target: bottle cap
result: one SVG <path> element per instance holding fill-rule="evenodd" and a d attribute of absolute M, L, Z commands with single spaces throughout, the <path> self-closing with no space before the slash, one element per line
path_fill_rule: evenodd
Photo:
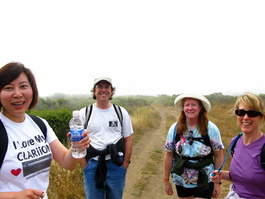
<path fill-rule="evenodd" d="M 75 117 L 80 115 L 80 111 L 78 110 L 74 110 L 72 116 L 74 116 Z"/>

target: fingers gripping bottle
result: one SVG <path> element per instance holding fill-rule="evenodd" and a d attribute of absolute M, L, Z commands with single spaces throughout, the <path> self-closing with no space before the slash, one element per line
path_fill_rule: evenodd
<path fill-rule="evenodd" d="M 71 136 L 72 155 L 75 158 L 82 158 L 86 156 L 86 148 L 85 148 L 79 144 L 79 141 L 83 139 L 82 134 L 84 130 L 84 125 L 82 120 L 80 116 L 80 112 L 77 110 L 78 111 L 73 111 L 73 116 L 69 123 L 70 130 Z"/>

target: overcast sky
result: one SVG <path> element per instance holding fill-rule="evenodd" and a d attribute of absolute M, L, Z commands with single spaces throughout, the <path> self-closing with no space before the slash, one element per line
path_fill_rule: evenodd
<path fill-rule="evenodd" d="M 117 89 L 116 95 L 149 95 L 191 93 L 210 94 L 218 92 L 225 94 L 241 94 L 248 91 L 258 94 L 265 93 L 265 75 L 264 71 L 265 61 L 265 1 L 261 0 L 238 1 L 228 0 L 217 1 L 185 0 L 181 1 L 173 0 L 122 0 L 118 1 L 106 0 L 70 0 L 0 0 L 0 67 L 11 61 L 19 61 L 32 70 L 36 77 L 41 97 L 56 93 L 77 94 L 89 94 L 95 77 L 106 76 L 111 77 Z"/>

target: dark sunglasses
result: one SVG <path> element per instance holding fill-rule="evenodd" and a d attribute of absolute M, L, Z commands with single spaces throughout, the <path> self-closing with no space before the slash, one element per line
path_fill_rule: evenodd
<path fill-rule="evenodd" d="M 247 113 L 248 117 L 256 117 L 262 114 L 258 111 L 252 110 L 247 111 L 242 109 L 237 109 L 236 111 L 235 109 L 235 114 L 238 116 L 242 117 L 246 115 Z"/>
<path fill-rule="evenodd" d="M 193 143 L 193 131 L 189 131 L 189 134 L 188 141 L 191 146 Z"/>

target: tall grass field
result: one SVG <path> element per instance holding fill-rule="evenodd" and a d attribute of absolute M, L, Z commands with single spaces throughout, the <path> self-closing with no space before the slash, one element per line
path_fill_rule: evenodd
<path fill-rule="evenodd" d="M 83 180 L 83 175 L 81 167 L 79 166 L 73 171 L 71 171 L 64 169 L 60 166 L 53 160 L 50 173 L 50 185 L 48 189 L 48 194 L 49 198 L 54 199 L 80 199 L 85 198 Z M 140 139 L 142 134 L 147 131 L 154 127 L 154 126 L 158 120 L 158 115 L 155 110 L 151 107 L 140 107 L 133 111 L 131 118 L 133 125 L 134 133 L 133 142 L 136 143 Z"/>
<path fill-rule="evenodd" d="M 50 185 L 48 190 L 48 194 L 49 198 L 54 199 L 80 199 L 85 198 L 83 183 L 83 176 L 81 168 L 79 166 L 73 171 L 69 171 L 62 168 L 58 166 L 56 162 L 52 162 L 52 165 L 50 175 Z M 210 113 L 209 114 L 209 119 L 217 125 L 221 133 L 222 139 L 225 146 L 224 155 L 225 155 L 229 147 L 229 143 L 230 139 L 238 134 L 241 130 L 237 127 L 236 120 L 236 116 L 231 113 L 232 104 L 214 104 Z M 133 125 L 134 131 L 133 139 L 135 144 L 140 139 L 143 133 L 153 128 L 156 123 L 159 122 L 159 118 L 157 112 L 150 106 L 146 107 L 142 107 L 134 111 L 131 117 Z M 223 198 L 228 192 L 230 182 L 223 182 L 222 187 L 222 195 L 218 198 Z M 168 115 L 167 124 L 168 129 L 172 123 L 176 121 L 176 118 Z M 231 160 L 231 156 L 230 156 L 225 164 L 223 169 L 229 169 L 229 164 Z M 265 132 L 264 127 L 261 131 Z M 173 107 L 169 109 L 175 110 Z M 162 192 L 165 190 L 161 190 Z"/>

